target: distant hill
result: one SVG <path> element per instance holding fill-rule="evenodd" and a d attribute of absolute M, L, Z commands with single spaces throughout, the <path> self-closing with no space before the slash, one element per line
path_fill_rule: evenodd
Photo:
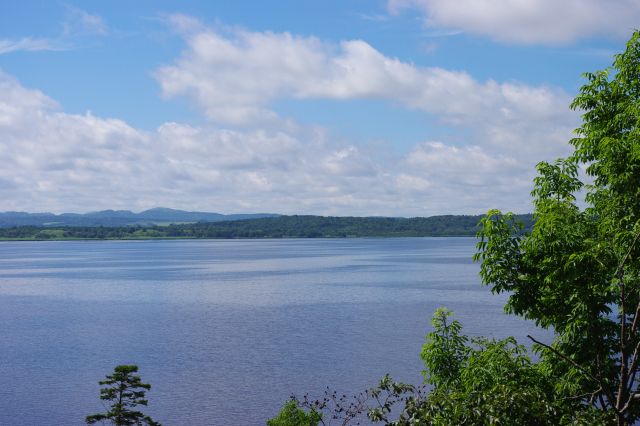
<path fill-rule="evenodd" d="M 301 216 L 295 215 L 228 222 L 204 223 L 170 226 L 165 231 L 169 237 L 221 238 L 332 238 L 355 237 L 410 237 L 433 236 L 474 236 L 478 230 L 477 225 L 483 215 L 450 215 L 408 218 L 378 217 L 343 217 Z M 525 229 L 530 229 L 533 223 L 533 215 L 526 214 L 516 216 L 524 225 Z"/>
<path fill-rule="evenodd" d="M 482 216 L 457 216 L 442 216 L 407 218 L 363 217 L 284 216 L 280 216 L 228 221 L 146 226 L 96 227 L 83 226 L 79 227 L 41 227 L 27 226 L 8 228 L 0 228 L 0 239 L 137 239 L 160 238 L 203 238 L 220 239 L 243 238 L 334 238 L 357 237 L 413 237 L 436 236 L 474 236 L 478 230 L 477 225 Z M 524 224 L 525 230 L 530 230 L 533 223 L 533 216 L 529 214 L 516 217 Z"/>
<path fill-rule="evenodd" d="M 0 213 L 0 227 L 33 226 L 57 227 L 62 226 L 103 226 L 112 227 L 136 225 L 146 226 L 165 225 L 172 223 L 184 223 L 230 221 L 256 218 L 275 217 L 275 214 L 234 214 L 226 215 L 217 213 L 201 212 L 194 212 L 164 208 L 155 208 L 136 213 L 126 210 L 106 210 L 82 214 L 72 213 L 65 213 L 57 215 L 52 213 L 41 213 L 7 212 Z"/>

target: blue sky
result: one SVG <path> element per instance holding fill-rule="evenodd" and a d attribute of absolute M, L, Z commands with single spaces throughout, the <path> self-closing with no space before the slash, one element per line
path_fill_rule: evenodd
<path fill-rule="evenodd" d="M 640 15 L 640 1 L 540 1 L 445 0 L 255 1 L 239 0 L 231 2 L 105 1 L 77 2 L 31 1 L 0 3 L 0 156 L 5 166 L 0 173 L 0 210 L 85 212 L 107 208 L 140 210 L 158 206 L 229 213 L 266 211 L 280 213 L 416 216 L 439 214 L 481 213 L 492 207 L 523 212 L 531 210 L 529 195 L 536 162 L 567 154 L 571 131 L 579 122 L 579 115 L 567 106 L 581 84 L 580 73 L 608 67 L 614 53 L 621 51 Z"/>

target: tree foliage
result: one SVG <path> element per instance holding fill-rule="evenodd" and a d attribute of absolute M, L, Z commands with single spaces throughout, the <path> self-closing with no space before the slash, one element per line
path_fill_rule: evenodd
<path fill-rule="evenodd" d="M 377 386 L 350 398 L 327 389 L 323 398 L 314 401 L 306 395 L 302 399 L 292 398 L 275 419 L 292 419 L 288 422 L 272 423 L 284 426 L 307 425 L 295 421 L 307 409 L 312 413 L 321 413 L 316 422 L 325 426 L 358 424 L 366 418 L 370 421 L 399 426 L 420 425 L 446 426 L 453 425 L 500 425 L 537 426 L 576 425 L 593 426 L 607 423 L 607 415 L 575 399 L 559 397 L 555 387 L 556 379 L 548 375 L 548 371 L 530 359 L 524 346 L 518 344 L 512 337 L 504 339 L 469 338 L 462 333 L 462 325 L 451 318 L 452 312 L 442 308 L 436 311 L 432 320 L 433 330 L 428 334 L 421 353 L 425 366 L 423 373 L 428 386 L 416 386 L 394 382 L 387 374 Z"/>
<path fill-rule="evenodd" d="M 432 321 L 433 331 L 428 334 L 421 356 L 425 364 L 425 381 L 434 387 L 424 398 L 414 398 L 406 404 L 396 425 L 418 424 L 433 425 L 547 425 L 574 424 L 593 425 L 601 422 L 601 416 L 596 412 L 574 400 L 557 398 L 553 384 L 555 380 L 529 358 L 526 348 L 518 343 L 511 337 L 505 339 L 469 338 L 461 333 L 462 325 L 454 320 L 450 320 L 451 312 L 442 308 L 437 310 Z"/>
<path fill-rule="evenodd" d="M 313 421 L 313 425 L 319 424 L 323 426 L 339 425 L 344 426 L 353 424 L 358 425 L 365 419 L 374 422 L 382 422 L 386 424 L 392 424 L 391 416 L 393 407 L 400 403 L 407 404 L 409 400 L 422 399 L 426 393 L 423 386 L 415 386 L 393 381 L 389 375 L 385 375 L 380 381 L 378 385 L 356 395 L 348 396 L 327 388 L 322 398 L 312 399 L 307 393 L 301 398 L 293 396 L 283 407 L 277 417 L 267 421 L 267 426 L 306 426 L 309 419 Z M 271 423 L 279 420 L 282 423 Z M 302 423 L 295 423 L 300 419 Z"/>
<path fill-rule="evenodd" d="M 534 320 L 538 325 L 555 330 L 555 339 L 551 345 L 538 344 L 542 359 L 541 366 L 549 376 L 557 378 L 556 391 L 611 415 L 619 425 L 634 424 L 640 417 L 640 392 L 638 378 L 640 350 L 640 151 L 640 34 L 636 30 L 628 43 L 625 52 L 616 56 L 611 69 L 585 74 L 586 81 L 571 106 L 582 112 L 583 122 L 572 142 L 574 154 L 553 163 L 540 163 L 533 193 L 535 225 L 530 233 L 522 234 L 512 215 L 493 210 L 482 221 L 481 240 L 478 246 L 482 280 L 496 293 L 509 293 L 507 311 Z M 580 168 L 585 170 L 590 182 L 585 184 L 579 177 Z M 585 203 L 575 202 L 582 189 Z"/>
<path fill-rule="evenodd" d="M 321 420 L 321 415 L 317 412 L 313 410 L 306 412 L 301 408 L 299 406 L 296 400 L 293 399 L 286 402 L 277 416 L 267 421 L 267 426 L 316 426 Z"/>
<path fill-rule="evenodd" d="M 133 374 L 138 371 L 137 365 L 117 365 L 111 375 L 107 375 L 105 380 L 98 382 L 102 386 L 107 386 L 100 390 L 100 398 L 105 401 L 111 401 L 110 409 L 105 413 L 101 413 L 90 415 L 86 417 L 86 424 L 108 421 L 117 426 L 145 425 L 152 426 L 160 426 L 160 424 L 154 421 L 148 416 L 136 410 L 137 406 L 142 405 L 146 406 L 148 402 L 145 398 L 146 391 L 150 390 L 151 385 L 142 382 L 140 376 Z"/>

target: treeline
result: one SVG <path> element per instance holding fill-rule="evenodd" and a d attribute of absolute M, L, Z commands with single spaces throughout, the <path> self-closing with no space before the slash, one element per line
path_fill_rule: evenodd
<path fill-rule="evenodd" d="M 335 238 L 358 237 L 413 237 L 436 236 L 472 236 L 476 234 L 478 223 L 482 216 L 447 216 L 408 218 L 364 217 L 285 216 L 220 222 L 206 222 L 187 224 L 173 224 L 166 226 L 78 227 L 49 227 L 23 226 L 0 229 L 0 239 L 46 240 L 51 239 L 133 239 L 166 238 L 226 239 L 239 238 Z M 533 222 L 532 215 L 517 215 L 518 219 L 523 222 L 525 229 L 530 229 Z"/>

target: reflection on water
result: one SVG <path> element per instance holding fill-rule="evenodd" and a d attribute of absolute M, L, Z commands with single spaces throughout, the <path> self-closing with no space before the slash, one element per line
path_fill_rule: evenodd
<path fill-rule="evenodd" d="M 440 305 L 453 309 L 469 334 L 524 337 L 529 332 L 545 335 L 529 324 L 501 313 L 505 298 L 493 295 L 478 283 L 478 265 L 471 262 L 475 240 L 470 238 L 410 238 L 402 239 L 133 241 L 0 243 L 0 374 L 4 383 L 0 390 L 0 424 L 23 425 L 81 425 L 86 414 L 102 410 L 98 397 L 97 381 L 119 363 L 138 363 L 143 379 L 152 384 L 148 414 L 166 424 L 261 424 L 275 413 L 292 392 L 320 394 L 327 385 L 352 394 L 374 384 L 387 372 L 404 381 L 419 383 L 421 364 L 418 356 L 432 312 Z"/>

